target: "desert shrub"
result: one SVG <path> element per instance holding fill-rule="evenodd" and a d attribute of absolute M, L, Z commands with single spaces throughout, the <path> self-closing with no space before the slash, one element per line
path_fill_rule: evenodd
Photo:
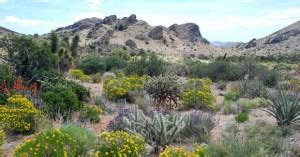
<path fill-rule="evenodd" d="M 110 105 L 108 100 L 103 96 L 99 96 L 95 97 L 95 105 L 100 107 L 104 114 L 105 113 L 111 113 L 112 111 L 112 109 Z"/>
<path fill-rule="evenodd" d="M 145 141 L 140 136 L 129 134 L 123 131 L 118 131 L 114 132 L 104 132 L 100 135 L 99 140 L 99 145 L 97 146 L 95 156 L 100 156 L 100 157 L 104 155 L 107 156 L 124 156 L 137 157 L 141 156 L 144 151 L 144 147 Z"/>
<path fill-rule="evenodd" d="M 184 64 L 180 63 L 178 64 L 174 63 L 176 64 L 169 64 L 166 68 L 166 73 L 169 74 L 176 74 L 177 76 L 181 76 L 185 77 L 189 75 L 189 71 L 190 71 L 188 66 Z"/>
<path fill-rule="evenodd" d="M 269 104 L 269 100 L 268 100 L 264 98 L 260 98 L 248 99 L 243 98 L 239 99 L 237 103 L 239 107 L 239 110 L 242 112 L 247 113 L 251 111 L 249 110 L 260 107 L 265 107 Z"/>
<path fill-rule="evenodd" d="M 116 74 L 111 72 L 105 72 L 103 75 L 103 80 L 108 80 L 114 78 L 116 78 Z"/>
<path fill-rule="evenodd" d="M 212 93 L 210 87 L 212 83 L 210 79 L 191 79 L 189 80 L 188 80 L 187 84 L 182 94 L 182 98 L 183 104 L 187 107 L 189 107 L 201 109 L 213 109 L 213 103 L 215 100 L 215 98 Z"/>
<path fill-rule="evenodd" d="M 124 131 L 127 126 L 124 122 L 123 124 L 123 118 L 128 117 L 134 113 L 134 110 L 130 108 L 128 109 L 122 109 L 117 112 L 117 114 L 113 120 L 109 122 L 108 127 L 109 130 L 115 131 L 119 131 L 123 130 Z M 143 122 L 142 120 L 141 122 Z"/>
<path fill-rule="evenodd" d="M 74 91 L 66 86 L 58 84 L 49 90 L 43 93 L 42 93 L 41 97 L 45 105 L 43 109 L 46 113 L 51 119 L 54 119 L 60 116 L 61 116 L 65 119 L 66 119 L 70 118 L 71 114 L 79 109 L 80 109 L 81 105 L 80 101 L 79 101 L 77 96 Z"/>
<path fill-rule="evenodd" d="M 115 49 L 112 51 L 112 55 L 114 56 L 118 56 L 118 57 L 127 61 L 129 61 L 131 57 L 130 56 L 129 52 L 127 50 L 121 49 Z"/>
<path fill-rule="evenodd" d="M 107 68 L 106 65 L 105 59 L 103 57 L 95 56 L 91 56 L 84 58 L 80 63 L 79 68 L 83 70 L 84 72 L 88 74 L 103 73 L 105 72 Z"/>
<path fill-rule="evenodd" d="M 195 147 L 194 145 L 194 150 L 192 151 L 187 149 L 181 148 L 174 148 L 166 147 L 166 149 L 162 152 L 160 153 L 159 157 L 206 157 L 206 149 L 205 147 L 201 147 L 197 145 Z"/>
<path fill-rule="evenodd" d="M 127 76 L 129 77 L 125 77 L 113 78 L 105 80 L 104 83 L 103 87 L 105 96 L 110 100 L 126 99 L 126 95 L 127 95 L 129 91 L 140 90 L 142 89 L 144 83 L 145 77 L 131 76 Z"/>
<path fill-rule="evenodd" d="M 262 97 L 266 97 L 267 93 L 266 89 L 263 84 L 263 83 L 257 80 L 245 80 L 240 83 L 240 87 L 239 94 L 240 92 L 240 97 L 245 98 L 250 98 Z"/>
<path fill-rule="evenodd" d="M 94 105 L 84 105 L 82 109 L 80 111 L 80 119 L 83 121 L 95 122 L 99 122 L 100 120 L 100 114 L 102 113 L 102 109 L 98 106 Z"/>
<path fill-rule="evenodd" d="M 177 76 L 169 75 L 165 76 L 162 76 L 154 77 L 150 79 L 145 83 L 144 88 L 147 94 L 149 94 L 154 101 L 154 106 L 160 109 L 161 107 L 166 109 L 170 109 L 174 107 L 177 107 L 178 103 L 179 100 L 182 93 L 182 85 Z"/>
<path fill-rule="evenodd" d="M 94 149 L 96 142 L 97 137 L 91 132 L 83 128 L 78 127 L 74 125 L 69 124 L 58 129 L 49 129 L 39 134 L 34 138 L 26 141 L 21 144 L 16 148 L 15 153 L 15 157 L 31 156 L 33 157 L 50 156 L 58 157 L 63 156 L 87 156 L 90 151 Z"/>
<path fill-rule="evenodd" d="M 94 74 L 90 76 L 93 83 L 101 83 L 102 77 L 101 73 L 97 73 L 95 74 Z"/>
<path fill-rule="evenodd" d="M 140 57 L 141 58 L 137 57 L 130 61 L 125 69 L 125 73 L 128 75 L 137 75 L 141 76 L 145 75 L 152 76 L 157 76 L 163 74 L 165 74 L 164 73 L 166 69 L 165 68 L 166 63 L 156 55 L 154 53 L 149 55 L 145 54 Z"/>
<path fill-rule="evenodd" d="M 219 81 L 217 85 L 217 88 L 221 90 L 226 90 L 227 85 L 226 82 L 222 81 Z"/>
<path fill-rule="evenodd" d="M 9 79 L 10 75 L 9 77 L 10 69 L 9 71 L 9 66 L 5 64 L 0 64 L 0 83 L 3 83 L 3 81 Z"/>
<path fill-rule="evenodd" d="M 213 115 L 209 113 L 205 113 L 200 111 L 196 111 L 191 113 L 188 115 L 187 125 L 186 126 L 180 135 L 179 139 L 180 138 L 182 138 L 183 141 L 187 139 L 191 140 L 194 142 L 202 143 L 203 142 L 208 142 L 210 138 L 210 133 L 213 128 L 214 128 L 215 124 L 215 122 L 213 118 Z"/>
<path fill-rule="evenodd" d="M 120 57 L 116 55 L 109 55 L 111 56 L 107 56 L 105 57 L 106 71 L 109 71 L 117 69 L 124 69 L 122 68 L 126 67 L 126 61 L 125 59 Z"/>
<path fill-rule="evenodd" d="M 296 79 L 290 79 L 289 81 L 288 79 L 289 86 L 290 84 L 290 89 L 295 92 L 298 93 L 300 93 L 300 80 Z"/>
<path fill-rule="evenodd" d="M 263 122 L 260 122 L 255 125 L 246 126 L 243 130 L 239 130 L 237 126 L 229 126 L 226 130 L 225 135 L 224 133 L 223 138 L 218 141 L 209 143 L 206 150 L 207 155 L 212 157 L 235 156 L 284 156 L 287 148 L 285 138 L 284 131 L 279 128 Z"/>
<path fill-rule="evenodd" d="M 279 78 L 279 73 L 276 71 L 273 71 L 269 72 L 263 76 L 263 79 L 262 77 L 264 85 L 268 87 L 274 87 L 278 84 Z"/>
<path fill-rule="evenodd" d="M 3 148 L 2 147 L 4 143 L 5 134 L 4 131 L 0 130 L 0 156 L 2 157 L 4 154 Z"/>
<path fill-rule="evenodd" d="M 25 97 L 21 95 L 13 95 L 7 99 L 7 104 L 5 105 L 0 106 L 0 122 L 2 125 L 3 129 L 10 131 L 21 133 L 26 132 L 30 132 L 34 131 L 35 127 L 35 118 L 37 118 L 40 113 L 34 106 L 32 102 Z"/>
<path fill-rule="evenodd" d="M 82 71 L 78 69 L 71 69 L 70 71 L 69 69 L 69 74 L 72 78 L 83 81 L 89 81 L 90 77 L 84 74 L 83 71 Z"/>
<path fill-rule="evenodd" d="M 122 120 L 126 128 L 122 128 L 130 132 L 139 134 L 140 135 L 145 138 L 146 142 L 153 146 L 154 148 L 155 153 L 159 153 L 165 146 L 170 144 L 181 133 L 186 126 L 187 122 L 187 118 L 184 116 L 179 115 L 175 114 L 169 114 L 163 115 L 162 113 L 154 111 L 151 115 L 147 116 L 140 110 L 136 108 L 133 112 L 129 113 L 125 118 L 124 116 Z"/>
<path fill-rule="evenodd" d="M 234 114 L 238 112 L 238 107 L 234 102 L 225 100 L 222 105 L 223 111 L 224 114 L 226 115 L 230 114 Z"/>
<path fill-rule="evenodd" d="M 257 79 L 260 78 L 265 75 L 267 71 L 267 67 L 264 66 L 260 64 L 256 61 L 253 59 L 249 59 L 244 61 L 240 64 L 240 75 L 244 77 L 245 79 L 249 79 L 251 80 L 257 78 Z"/>
<path fill-rule="evenodd" d="M 239 66 L 235 64 L 223 61 L 214 61 L 214 62 L 207 64 L 195 64 L 191 66 L 191 70 L 190 75 L 192 77 L 198 77 L 202 78 L 204 77 L 208 77 L 213 81 L 221 81 L 219 80 L 233 81 L 237 80 L 241 78 Z"/>
<path fill-rule="evenodd" d="M 248 120 L 249 118 L 249 117 L 248 113 L 240 112 L 242 113 L 238 113 L 235 117 L 235 119 L 238 123 L 242 123 Z"/>
<path fill-rule="evenodd" d="M 288 91 L 279 90 L 281 91 L 271 93 L 270 96 L 271 103 L 266 107 L 268 107 L 265 111 L 275 118 L 277 120 L 277 124 L 280 126 L 283 126 L 293 124 L 299 124 L 300 122 L 300 105 L 299 101 L 298 94 L 295 95 L 295 94 L 287 92 Z"/>
<path fill-rule="evenodd" d="M 240 95 L 241 94 L 237 91 L 230 91 L 225 94 L 224 95 L 225 100 L 232 101 L 237 101 L 239 99 Z"/>
<path fill-rule="evenodd" d="M 76 95 L 79 101 L 82 101 L 87 102 L 89 100 L 90 96 L 90 91 L 88 89 L 81 85 L 77 83 L 71 81 L 67 81 L 65 84 L 61 84 L 67 88 L 71 89 Z"/>

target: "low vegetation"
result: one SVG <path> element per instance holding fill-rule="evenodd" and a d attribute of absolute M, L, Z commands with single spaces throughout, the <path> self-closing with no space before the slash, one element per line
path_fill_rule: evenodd
<path fill-rule="evenodd" d="M 128 156 L 132 157 L 149 156 L 172 157 L 186 157 L 277 156 L 292 155 L 299 156 L 299 150 L 296 144 L 291 147 L 293 139 L 297 139 L 300 109 L 298 93 L 300 88 L 299 73 L 299 67 L 295 64 L 296 59 L 289 56 L 266 57 L 232 56 L 223 56 L 215 58 L 209 58 L 202 56 L 167 56 L 146 50 L 137 53 L 138 48 L 130 49 L 126 46 L 121 49 L 100 49 L 92 53 L 82 52 L 78 44 L 80 40 L 77 33 L 71 38 L 52 32 L 48 38 L 38 39 L 27 36 L 17 36 L 0 39 L 2 47 L 7 53 L 1 56 L 0 74 L 0 149 L 3 144 L 6 152 L 0 151 L 0 155 L 13 154 L 18 157 L 31 156 L 35 157 L 52 156 L 56 157 L 65 156 L 114 156 L 119 157 Z M 4 132 L 7 140 L 4 145 Z M 19 144 L 15 149 L 15 143 Z M 255 121 L 257 119 L 265 122 Z"/>

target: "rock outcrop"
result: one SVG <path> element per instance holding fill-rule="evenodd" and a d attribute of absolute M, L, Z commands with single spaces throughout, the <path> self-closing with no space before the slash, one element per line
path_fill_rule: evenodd
<path fill-rule="evenodd" d="M 127 29 L 128 26 L 134 24 L 136 21 L 137 23 L 136 15 L 134 14 L 128 17 L 125 17 L 117 21 L 116 26 L 115 24 L 115 29 L 119 31 L 123 31 L 123 30 Z"/>
<path fill-rule="evenodd" d="M 71 25 L 57 29 L 56 32 L 61 36 L 70 36 L 70 38 L 76 34 L 80 35 L 80 47 L 83 49 L 82 52 L 93 52 L 93 51 L 110 53 L 113 48 L 122 48 L 125 46 L 130 49 L 131 52 L 137 52 L 146 50 L 163 53 L 186 54 L 184 55 L 195 54 L 204 54 L 206 55 L 219 54 L 218 49 L 208 43 L 208 41 L 200 34 L 199 26 L 193 23 L 189 23 L 180 25 L 172 25 L 171 27 L 167 28 L 163 26 L 151 26 L 146 21 L 138 20 L 135 14 L 133 14 L 128 17 L 119 18 L 115 15 L 108 16 L 103 19 L 97 18 L 89 18 L 78 21 Z"/>
<path fill-rule="evenodd" d="M 117 16 L 115 15 L 110 15 L 112 16 L 108 16 L 104 18 L 103 23 L 103 24 L 110 25 L 114 24 L 117 20 Z"/>
<path fill-rule="evenodd" d="M 266 55 L 276 53 L 284 53 L 295 52 L 300 51 L 300 21 L 297 22 L 292 24 L 286 27 L 267 36 L 256 40 L 253 39 L 247 43 L 241 44 L 237 46 L 237 50 L 239 53 L 250 54 L 248 53 L 253 53 L 261 55 Z"/>
<path fill-rule="evenodd" d="M 171 25 L 168 29 L 170 30 L 168 31 L 174 32 L 177 37 L 184 40 L 191 42 L 202 42 L 208 44 L 209 42 L 204 38 L 202 36 L 200 32 L 199 26 L 197 24 L 193 23 L 185 23 L 187 24 L 177 25 L 178 24 Z"/>
<path fill-rule="evenodd" d="M 150 31 L 148 35 L 149 37 L 150 38 L 154 40 L 162 40 L 163 38 L 163 27 L 161 26 L 157 26 L 152 29 Z"/>

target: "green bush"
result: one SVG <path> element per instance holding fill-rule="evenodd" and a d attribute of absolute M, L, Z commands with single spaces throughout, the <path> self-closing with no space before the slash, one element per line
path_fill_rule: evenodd
<path fill-rule="evenodd" d="M 263 84 L 263 83 L 258 80 L 244 80 L 244 81 L 240 83 L 240 90 L 239 88 L 240 97 L 245 98 L 250 98 L 248 99 L 259 97 L 266 97 L 267 93 L 267 91 Z"/>
<path fill-rule="evenodd" d="M 101 115 L 102 111 L 100 107 L 95 105 L 84 105 L 82 109 L 80 111 L 80 119 L 83 121 L 95 122 L 99 122 L 100 118 L 100 113 Z"/>
<path fill-rule="evenodd" d="M 212 114 L 199 111 L 194 111 L 196 112 L 189 113 L 186 127 L 184 129 L 180 134 L 179 137 L 180 141 L 191 142 L 201 143 L 204 142 L 208 142 L 210 139 L 211 132 L 215 125 L 215 122 Z"/>
<path fill-rule="evenodd" d="M 70 81 L 66 81 L 66 82 L 61 84 L 61 85 L 66 87 L 72 90 L 76 95 L 79 101 L 83 101 L 87 102 L 89 100 L 90 96 L 90 91 L 83 86 L 77 83 Z"/>
<path fill-rule="evenodd" d="M 55 157 L 66 156 L 88 156 L 89 152 L 93 150 L 97 142 L 97 137 L 91 132 L 85 129 L 69 124 L 62 127 L 58 129 L 49 129 L 39 134 L 32 139 L 26 141 L 21 144 L 16 148 L 15 152 L 15 156 L 18 157 L 30 156 L 32 157 L 51 156 Z"/>
<path fill-rule="evenodd" d="M 4 143 L 5 134 L 4 131 L 0 130 L 0 156 L 2 157 L 4 154 L 3 148 L 2 147 Z"/>
<path fill-rule="evenodd" d="M 106 68 L 106 63 L 105 58 L 97 56 L 89 56 L 85 58 L 80 62 L 79 68 L 83 70 L 84 72 L 88 74 L 103 73 L 106 71 L 107 67 Z"/>
<path fill-rule="evenodd" d="M 126 63 L 125 59 L 122 58 L 116 55 L 110 55 L 112 56 L 107 56 L 105 57 L 106 71 L 109 71 L 117 69 L 124 69 L 122 68 L 126 67 Z"/>
<path fill-rule="evenodd" d="M 102 79 L 102 74 L 101 73 L 98 73 L 94 74 L 90 76 L 93 83 L 101 83 Z"/>
<path fill-rule="evenodd" d="M 142 57 L 137 57 L 130 61 L 125 69 L 125 73 L 128 75 L 137 75 L 141 76 L 145 75 L 152 76 L 157 76 L 163 74 L 164 74 L 165 70 L 166 70 L 165 67 L 166 63 L 156 55 L 153 53 L 154 54 L 146 55 L 147 54 L 140 56 Z"/>
<path fill-rule="evenodd" d="M 212 109 L 214 108 L 213 103 L 215 100 L 215 98 L 212 93 L 210 87 L 212 83 L 210 79 L 189 79 L 184 91 L 183 92 L 181 97 L 184 105 L 187 107 L 189 107 L 201 109 Z"/>
<path fill-rule="evenodd" d="M 103 86 L 105 96 L 110 100 L 126 99 L 126 95 L 131 91 L 140 90 L 143 88 L 145 77 L 131 76 L 127 76 L 129 77 L 125 77 L 113 78 L 105 80 Z"/>
<path fill-rule="evenodd" d="M 115 49 L 112 51 L 112 55 L 114 56 L 118 56 L 120 58 L 126 60 L 124 61 L 129 61 L 131 57 L 130 56 L 129 52 L 126 50 L 118 48 L 119 49 Z"/>
<path fill-rule="evenodd" d="M 234 114 L 238 112 L 238 107 L 234 102 L 225 100 L 222 105 L 223 111 L 223 112 L 225 115 L 230 114 Z"/>
<path fill-rule="evenodd" d="M 54 70 L 57 70 L 58 65 L 58 61 L 57 56 L 51 52 L 49 46 L 46 44 L 42 44 L 30 37 L 28 36 L 23 35 L 19 36 L 14 36 L 8 39 L 9 38 L 5 38 L 2 40 L 9 40 L 4 42 L 10 43 L 11 44 L 7 44 L 7 54 L 8 60 L 10 64 L 13 68 L 14 69 L 17 76 L 21 76 L 26 80 L 43 80 L 43 77 L 40 76 L 48 71 Z"/>
<path fill-rule="evenodd" d="M 81 104 L 77 96 L 74 91 L 66 86 L 60 85 L 56 85 L 49 90 L 43 93 L 42 93 L 41 97 L 43 101 L 45 104 L 44 108 L 43 108 L 47 115 L 52 119 L 59 118 L 57 117 L 61 116 L 65 119 L 66 119 L 70 118 L 71 114 L 75 111 L 79 110 L 81 106 Z"/>
<path fill-rule="evenodd" d="M 239 130 L 237 126 L 229 126 L 223 136 L 223 138 L 218 141 L 209 143 L 206 150 L 207 156 L 214 157 L 222 157 L 226 156 L 230 157 L 263 156 L 284 156 L 287 152 L 287 145 L 285 140 L 286 136 L 282 129 L 263 122 L 259 122 L 255 125 L 246 126 L 243 130 Z"/>
<path fill-rule="evenodd" d="M 207 64 L 197 63 L 199 64 L 194 64 L 191 66 L 191 70 L 190 75 L 192 77 L 200 77 L 198 78 L 208 77 L 213 81 L 218 81 L 222 80 L 227 81 L 234 81 L 239 79 L 242 78 L 242 75 L 240 75 L 240 70 L 239 65 L 223 61 L 214 61 L 214 62 Z"/>
<path fill-rule="evenodd" d="M 69 75 L 75 79 L 77 79 L 83 81 L 89 81 L 90 77 L 84 74 L 83 71 L 82 71 L 78 69 L 73 69 L 69 70 Z"/>
<path fill-rule="evenodd" d="M 248 113 L 245 113 L 241 112 L 243 113 L 239 113 L 235 116 L 235 120 L 239 123 L 242 123 L 248 120 L 249 118 L 249 117 Z"/>
<path fill-rule="evenodd" d="M 104 155 L 107 156 L 123 156 L 138 157 L 142 155 L 144 151 L 145 147 L 144 148 L 145 141 L 141 137 L 136 135 L 132 135 L 122 131 L 118 131 L 114 132 L 103 132 L 100 136 L 99 140 L 99 145 L 97 146 L 95 156 L 99 156 L 100 157 Z"/>
<path fill-rule="evenodd" d="M 237 101 L 239 99 L 240 95 L 241 94 L 237 91 L 231 91 L 227 92 L 224 96 L 225 100 L 232 101 Z"/>
<path fill-rule="evenodd" d="M 264 75 L 263 80 L 264 85 L 268 87 L 274 87 L 278 84 L 279 78 L 279 73 L 275 71 L 272 71 Z"/>
<path fill-rule="evenodd" d="M 237 103 L 241 111 L 241 112 L 248 113 L 249 113 L 251 109 L 254 109 L 260 107 L 266 107 L 270 102 L 270 101 L 264 98 L 259 98 L 249 99 L 241 98 L 243 99 L 239 99 Z"/>

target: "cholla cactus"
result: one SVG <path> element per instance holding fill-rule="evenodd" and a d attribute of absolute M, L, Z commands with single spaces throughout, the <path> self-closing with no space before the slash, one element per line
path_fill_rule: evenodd
<path fill-rule="evenodd" d="M 166 76 L 162 76 L 154 77 L 146 82 L 144 86 L 145 91 L 149 94 L 154 101 L 154 104 L 159 110 L 161 106 L 167 109 L 169 108 L 177 107 L 180 96 L 182 92 L 182 83 L 180 82 L 178 77 L 173 75 L 168 75 Z"/>
<path fill-rule="evenodd" d="M 181 116 L 176 114 L 166 115 L 161 114 L 163 113 L 157 112 L 156 111 L 149 117 L 144 115 L 144 113 L 140 110 L 136 108 L 134 112 L 128 116 L 123 118 L 123 121 L 126 126 L 125 130 L 134 133 L 138 134 L 144 137 L 146 141 L 150 144 L 154 146 L 156 154 L 160 152 L 162 148 L 171 143 L 174 139 L 185 127 L 187 123 L 187 119 L 185 116 Z"/>

